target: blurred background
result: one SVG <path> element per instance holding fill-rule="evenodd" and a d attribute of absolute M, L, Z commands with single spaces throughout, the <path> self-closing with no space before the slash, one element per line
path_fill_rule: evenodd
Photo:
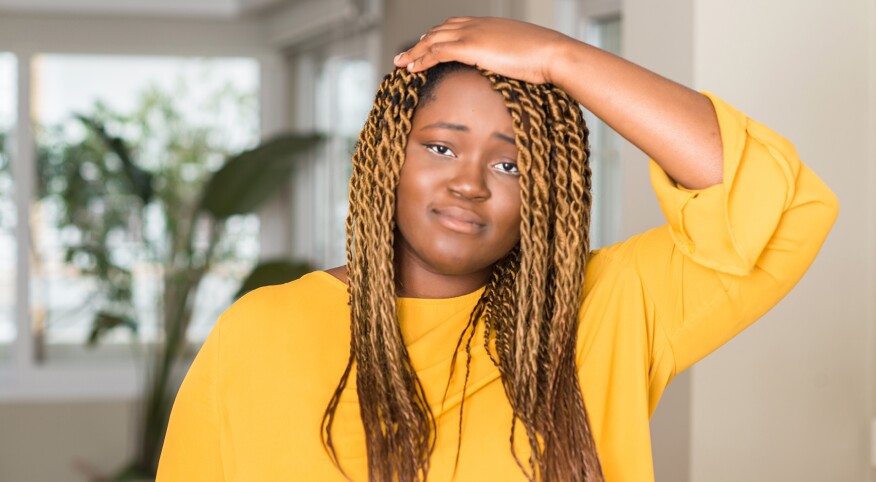
<path fill-rule="evenodd" d="M 380 78 L 392 68 L 391 58 L 430 27 L 453 15 L 503 15 L 551 27 L 619 54 L 693 88 L 711 91 L 793 141 L 804 161 L 839 195 L 841 214 L 817 261 L 793 292 L 758 323 L 672 383 L 652 422 L 656 476 L 658 481 L 876 481 L 876 39 L 876 6 L 872 0 L 734 0 L 443 0 L 0 0 L 0 482 L 80 481 L 142 476 L 160 449 L 162 421 L 181 377 L 217 317 L 246 286 L 343 264 L 347 186 L 352 148 Z M 610 244 L 664 222 L 650 186 L 645 156 L 591 117 L 594 175 L 593 247 Z"/>

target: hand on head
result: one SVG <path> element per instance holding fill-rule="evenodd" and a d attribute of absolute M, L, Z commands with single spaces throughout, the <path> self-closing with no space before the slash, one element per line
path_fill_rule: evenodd
<path fill-rule="evenodd" d="M 416 72 L 425 70 L 440 62 L 455 61 L 479 67 L 507 77 L 538 84 L 552 81 L 552 59 L 557 51 L 572 39 L 558 32 L 531 24 L 503 18 L 459 17 L 451 18 L 429 30 L 411 49 L 398 55 L 394 60 L 395 65 Z"/>

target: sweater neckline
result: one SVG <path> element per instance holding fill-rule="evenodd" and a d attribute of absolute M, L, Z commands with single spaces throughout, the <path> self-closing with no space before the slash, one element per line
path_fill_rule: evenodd
<path fill-rule="evenodd" d="M 450 380 L 450 362 L 455 351 L 456 344 L 468 323 L 470 315 L 485 287 L 481 287 L 473 292 L 450 298 L 398 298 L 397 304 L 399 327 L 413 367 L 426 392 L 426 397 L 436 417 L 446 412 L 457 410 L 462 399 L 466 359 L 465 346 L 458 347 L 455 373 Z M 469 396 L 501 376 L 484 347 L 483 328 L 477 330 L 471 346 L 471 369 L 466 391 Z M 341 300 L 348 300 L 347 285 L 329 273 L 322 271 L 316 271 L 308 275 L 323 285 Z M 355 382 L 347 388 L 355 391 Z"/>
<path fill-rule="evenodd" d="M 428 298 L 398 297 L 397 302 L 399 306 L 404 306 L 413 307 L 418 306 L 455 305 L 460 304 L 462 305 L 474 303 L 479 299 L 485 288 L 483 286 L 474 291 L 454 297 L 444 298 Z M 348 285 L 328 272 L 319 270 L 310 273 L 319 277 L 345 293 L 347 292 Z"/>

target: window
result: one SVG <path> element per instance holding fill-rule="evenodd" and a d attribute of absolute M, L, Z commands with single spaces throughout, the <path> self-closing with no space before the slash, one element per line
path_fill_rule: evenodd
<path fill-rule="evenodd" d="M 191 321 L 187 332 L 194 345 L 204 339 L 220 313 L 231 303 L 243 277 L 251 270 L 259 253 L 259 219 L 253 215 L 226 219 L 223 236 L 210 244 L 210 222 L 193 216 L 204 181 L 232 155 L 259 142 L 260 62 L 250 58 L 207 58 L 111 55 L 18 54 L 19 72 L 13 55 L 0 53 L 0 140 L 6 139 L 6 148 L 0 156 L 0 398 L 126 396 L 137 391 L 139 372 L 133 369 L 144 346 L 157 339 L 164 291 L 175 263 L 187 257 L 169 257 L 175 243 L 189 235 L 197 258 L 213 243 L 214 260 L 191 299 Z M 130 149 L 130 162 L 109 146 L 103 135 L 121 138 Z M 17 114 L 25 128 L 11 130 L 19 97 L 31 107 Z M 145 198 L 135 177 L 151 175 L 151 192 Z M 95 347 L 86 343 L 97 325 L 107 329 Z M 27 256 L 20 253 L 23 239 L 28 247 Z M 22 151 L 7 155 L 10 144 Z"/>
<path fill-rule="evenodd" d="M 590 248 L 595 249 L 620 241 L 621 181 L 620 151 L 623 139 L 611 128 L 584 108 L 585 120 L 589 129 L 590 165 L 592 172 L 592 190 L 593 204 L 591 208 Z M 554 0 L 554 26 L 561 32 L 619 56 L 621 55 L 621 2 L 617 0 Z"/>
<path fill-rule="evenodd" d="M 621 138 L 614 130 L 589 112 L 585 112 L 585 118 L 590 130 L 591 160 L 593 195 L 591 241 L 591 248 L 595 249 L 619 241 L 620 223 L 619 215 L 621 198 L 620 193 L 621 183 L 620 160 Z M 616 55 L 621 55 L 621 21 L 619 15 L 590 20 L 585 27 L 585 41 Z"/>
<path fill-rule="evenodd" d="M 258 68 L 254 60 L 68 55 L 39 55 L 32 63 L 37 146 L 36 183 L 30 226 L 34 253 L 31 269 L 31 309 L 37 360 L 42 361 L 81 359 L 124 355 L 135 337 L 147 342 L 155 339 L 166 278 L 178 262 L 167 259 L 177 243 L 182 243 L 191 223 L 194 237 L 206 239 L 205 229 L 193 215 L 200 191 L 210 173 L 222 165 L 226 155 L 254 145 L 258 138 L 256 99 Z M 196 300 L 190 333 L 203 340 L 219 313 L 229 304 L 239 282 L 253 264 L 258 253 L 258 220 L 251 217 L 229 220 L 227 231 L 234 236 L 221 247 L 223 260 L 203 281 Z M 124 138 L 133 150 L 129 163 L 109 150 L 96 129 L 87 127 L 80 115 L 101 124 L 109 135 Z M 97 326 L 108 327 L 121 325 L 108 331 L 99 344 L 87 345 Z M 139 185 L 136 177 L 152 176 L 152 182 Z"/>
<path fill-rule="evenodd" d="M 345 264 L 345 222 L 348 212 L 348 185 L 352 172 L 352 156 L 360 130 L 372 105 L 373 95 L 371 86 L 373 75 L 370 63 L 363 58 L 336 56 L 326 59 L 317 82 L 317 129 L 329 135 L 329 141 L 324 151 L 329 185 L 325 217 L 331 220 L 324 233 L 327 237 L 321 242 L 327 251 L 321 256 L 326 267 Z"/>
<path fill-rule="evenodd" d="M 293 245 L 294 257 L 312 260 L 318 269 L 342 265 L 346 262 L 345 251 L 345 222 L 348 210 L 348 185 L 352 170 L 351 159 L 357 138 L 371 107 L 376 86 L 373 65 L 369 55 L 376 50 L 377 41 L 373 34 L 366 33 L 339 41 L 303 54 L 298 62 L 300 88 L 297 96 L 303 105 L 309 105 L 309 109 L 300 113 L 299 124 L 310 125 L 326 136 L 328 141 L 322 150 L 297 170 L 293 184 L 293 223 L 295 235 Z"/>
<path fill-rule="evenodd" d="M 12 53 L 0 53 L 0 365 L 8 363 L 17 332 L 15 310 L 17 245 L 15 236 L 16 222 L 16 211 L 11 154 L 14 137 L 13 131 L 17 116 L 16 106 L 17 102 L 16 80 L 17 76 L 16 59 Z"/>

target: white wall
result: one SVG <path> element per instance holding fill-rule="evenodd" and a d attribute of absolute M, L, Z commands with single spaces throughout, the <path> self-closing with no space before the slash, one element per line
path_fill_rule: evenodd
<path fill-rule="evenodd" d="M 658 480 L 728 481 L 745 480 L 849 481 L 868 480 L 868 420 L 872 413 L 873 294 L 874 211 L 872 193 L 874 166 L 873 98 L 874 30 L 876 22 L 871 2 L 850 0 L 829 3 L 813 1 L 729 2 L 678 0 L 656 4 L 643 0 L 628 0 L 624 5 L 626 56 L 683 83 L 714 92 L 794 141 L 803 160 L 833 188 L 840 198 L 841 215 L 819 258 L 795 290 L 761 321 L 691 370 L 690 381 L 679 398 L 677 379 L 654 418 L 655 455 Z M 644 195 L 645 173 L 625 168 L 624 235 L 633 234 L 657 218 L 650 189 Z M 678 456 L 670 439 L 683 444 L 686 430 L 690 450 L 688 471 L 678 465 L 661 467 L 661 451 Z M 635 164 L 637 156 L 630 152 L 624 167 Z M 672 471 L 672 477 L 661 477 L 661 469 Z"/>
<path fill-rule="evenodd" d="M 71 52 L 184 55 L 258 55 L 266 52 L 266 35 L 259 22 L 255 21 L 115 17 L 111 16 L 89 16 L 17 14 L 0 11 L 0 51 L 16 51 L 62 53 Z"/>
<path fill-rule="evenodd" d="M 693 87 L 693 0 L 668 0 L 657 2 L 650 0 L 625 0 L 622 9 L 622 41 L 624 57 L 684 85 Z M 690 480 L 691 439 L 690 434 L 691 385 L 689 371 L 675 378 L 665 392 L 651 422 L 655 478 L 659 481 L 686 482 Z M 626 141 L 621 151 L 622 166 L 621 223 L 621 238 L 624 239 L 666 222 L 650 183 L 646 156 Z"/>
<path fill-rule="evenodd" d="M 392 59 L 402 48 L 415 41 L 431 27 L 439 24 L 449 17 L 456 16 L 478 16 L 495 15 L 497 11 L 503 10 L 502 4 L 508 3 L 504 0 L 484 0 L 480 1 L 464 0 L 447 0 L 443 1 L 425 0 L 384 0 L 384 19 L 382 23 L 383 33 L 382 64 L 375 67 L 381 76 L 393 69 Z"/>
<path fill-rule="evenodd" d="M 68 482 L 89 480 L 87 472 L 103 476 L 118 471 L 134 449 L 133 438 L 133 404 L 127 402 L 105 401 L 96 402 L 7 403 L 0 406 L 0 482 Z"/>
<path fill-rule="evenodd" d="M 694 78 L 696 87 L 712 90 L 748 114 L 794 141 L 801 157 L 837 194 L 841 205 L 839 218 L 815 264 L 793 292 L 759 323 L 695 368 L 692 383 L 692 480 L 714 482 L 748 480 L 841 481 L 868 481 L 868 429 L 873 407 L 868 397 L 875 380 L 870 366 L 873 349 L 873 300 L 874 242 L 872 229 L 876 218 L 872 203 L 874 186 L 873 109 L 874 17 L 872 0 L 820 1 L 816 0 L 730 1 L 694 0 Z"/>
<path fill-rule="evenodd" d="M 874 301 L 876 196 L 876 103 L 876 9 L 870 0 L 791 0 L 718 2 L 713 0 L 628 0 L 623 4 L 625 56 L 677 81 L 715 93 L 792 140 L 804 161 L 839 195 L 841 214 L 817 261 L 793 292 L 763 319 L 672 384 L 653 420 L 656 480 L 708 482 L 735 481 L 876 481 L 869 466 L 869 420 L 874 413 Z M 647 180 L 643 156 L 630 147 L 624 152 L 623 236 L 630 235 L 663 221 Z"/>

